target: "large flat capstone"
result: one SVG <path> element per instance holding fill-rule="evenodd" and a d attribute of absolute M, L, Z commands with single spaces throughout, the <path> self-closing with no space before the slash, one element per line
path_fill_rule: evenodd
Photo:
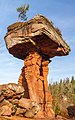
<path fill-rule="evenodd" d="M 63 39 L 61 34 L 60 30 L 54 27 L 51 21 L 48 20 L 48 19 L 41 15 L 37 15 L 30 20 L 26 22 L 17 22 L 9 26 L 8 29 L 7 33 L 5 37 L 6 44 L 9 51 L 12 55 L 16 57 L 21 59 L 25 59 L 26 55 L 31 51 L 37 51 L 41 54 L 47 56 L 49 58 L 51 58 L 55 56 L 61 56 L 68 55 L 70 50 L 69 46 L 66 43 Z"/>

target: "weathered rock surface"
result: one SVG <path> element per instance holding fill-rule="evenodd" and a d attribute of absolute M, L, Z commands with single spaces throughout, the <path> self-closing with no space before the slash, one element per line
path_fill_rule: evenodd
<path fill-rule="evenodd" d="M 24 98 L 20 99 L 20 90 L 22 93 L 22 89 L 21 91 L 20 88 L 15 87 L 13 85 L 9 85 L 10 91 L 9 93 L 6 93 L 9 95 L 5 98 L 10 98 L 10 103 L 12 100 L 11 95 L 14 97 L 15 101 L 12 102 L 21 108 L 18 108 L 17 111 L 16 115 L 17 114 L 19 113 L 24 116 L 26 117 L 33 118 L 52 118 L 54 117 L 54 113 L 52 109 L 52 98 L 48 89 L 47 77 L 48 73 L 48 64 L 51 62 L 50 59 L 51 58 L 55 56 L 64 56 L 69 54 L 70 49 L 69 47 L 63 39 L 59 29 L 55 28 L 51 22 L 48 19 L 41 15 L 36 15 L 36 16 L 27 22 L 18 22 L 8 27 L 8 31 L 5 37 L 5 39 L 6 45 L 10 53 L 14 56 L 23 60 L 24 60 L 24 66 L 22 69 L 22 71 L 18 81 L 19 85 L 24 87 Z M 20 113 L 20 110 L 22 108 L 24 109 L 22 110 L 23 112 L 25 108 L 26 110 L 26 112 L 24 113 Z M 15 97 L 14 93 L 16 90 L 17 95 Z M 1 102 L 4 98 L 4 95 L 0 100 Z M 17 98 L 19 100 L 16 100 Z M 12 92 L 11 90 L 12 87 Z M 10 94 L 10 92 L 12 93 Z"/>
<path fill-rule="evenodd" d="M 54 113 L 52 109 L 52 98 L 48 89 L 47 77 L 48 71 L 48 66 L 49 60 L 46 60 L 40 56 L 37 52 L 32 52 L 29 54 L 30 55 L 26 57 L 24 61 L 24 66 L 22 70 L 22 72 L 19 79 L 19 85 L 20 85 L 24 86 L 25 92 L 24 97 L 31 100 L 32 101 L 34 101 L 38 103 L 39 105 L 40 103 L 40 110 L 36 116 L 37 117 L 45 118 L 43 117 L 47 116 L 51 117 L 54 116 Z"/>
<path fill-rule="evenodd" d="M 75 105 L 71 105 L 73 106 L 68 106 L 67 110 L 68 110 L 69 117 L 72 118 L 74 117 L 75 120 Z"/>
<path fill-rule="evenodd" d="M 44 119 L 38 118 L 40 119 L 36 118 L 38 119 L 26 118 L 17 116 L 14 116 L 10 117 L 0 117 L 0 120 L 75 120 L 75 119 L 67 119 L 63 117 L 59 116 L 56 118 L 51 118 L 53 119 L 49 118 L 42 118 Z"/>
<path fill-rule="evenodd" d="M 14 55 L 16 57 L 24 60 L 27 55 L 29 52 L 29 51 L 33 50 L 33 51 L 37 49 L 42 55 L 45 55 L 49 57 L 50 58 L 54 57 L 55 56 L 63 56 L 68 54 L 70 50 L 69 46 L 66 43 L 63 39 L 61 34 L 59 30 L 53 26 L 53 25 L 48 19 L 41 15 L 36 15 L 36 16 L 27 22 L 17 22 L 8 27 L 8 31 L 5 37 L 6 44 L 8 49 L 10 53 Z"/>
<path fill-rule="evenodd" d="M 1 92 L 0 99 L 1 97 L 0 106 L 0 116 L 11 116 L 15 115 L 27 117 L 32 118 L 36 115 L 39 110 L 38 107 L 39 109 L 39 104 L 35 103 L 37 102 L 30 101 L 30 99 L 23 98 L 24 94 L 24 90 L 25 91 L 23 87 L 14 83 L 9 83 L 11 84 L 0 85 L 0 94 Z M 34 110 L 32 109 L 35 108 Z M 12 93 L 13 91 L 13 95 Z M 19 98 L 18 96 L 19 94 Z"/>

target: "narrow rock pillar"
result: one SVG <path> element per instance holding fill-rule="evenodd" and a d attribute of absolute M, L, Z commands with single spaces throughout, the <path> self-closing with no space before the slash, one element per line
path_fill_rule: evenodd
<path fill-rule="evenodd" d="M 39 102 L 39 98 L 37 92 L 37 85 L 38 81 L 37 83 L 38 79 L 38 76 L 40 76 L 40 69 L 42 57 L 36 52 L 30 52 L 28 56 L 25 58 L 24 62 L 24 66 L 22 70 L 23 71 L 25 71 L 21 73 L 19 80 L 19 84 L 23 86 L 24 86 L 26 92 L 27 90 L 28 92 L 28 93 L 27 97 L 31 99 L 33 101 Z"/>
<path fill-rule="evenodd" d="M 24 66 L 22 70 L 22 72 L 19 79 L 19 84 L 23 86 L 24 86 L 25 92 L 25 93 L 24 97 L 31 100 L 32 101 L 33 101 L 37 102 L 40 106 L 40 111 L 38 112 L 38 116 L 42 115 L 43 116 L 50 116 L 52 115 L 53 117 L 54 113 L 51 113 L 52 109 L 52 98 L 48 89 L 47 74 L 48 76 L 48 66 L 49 62 L 48 58 L 47 60 L 42 57 L 43 56 L 38 53 L 39 52 L 34 51 L 32 52 L 30 52 L 24 60 Z"/>
<path fill-rule="evenodd" d="M 51 117 L 52 115 L 53 117 L 54 113 L 52 109 L 52 97 L 49 90 L 48 89 L 48 83 L 47 78 L 49 69 L 48 68 L 48 64 L 52 61 L 43 59 L 42 64 L 43 73 L 44 81 L 44 107 L 46 116 L 50 117 L 49 116 Z"/>

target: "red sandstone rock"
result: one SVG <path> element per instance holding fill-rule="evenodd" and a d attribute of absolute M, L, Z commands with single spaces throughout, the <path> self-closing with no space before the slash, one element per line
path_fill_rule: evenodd
<path fill-rule="evenodd" d="M 27 111 L 24 116 L 28 118 L 34 118 L 35 115 L 33 111 L 31 110 L 27 110 Z"/>
<path fill-rule="evenodd" d="M 15 57 L 20 58 L 24 60 L 28 53 L 32 50 L 33 50 L 33 51 L 37 49 L 42 55 L 45 55 L 49 57 L 50 58 L 56 56 L 60 56 L 67 55 L 69 53 L 70 49 L 69 47 L 63 39 L 61 33 L 59 32 L 58 31 L 52 24 L 48 19 L 41 15 L 36 15 L 36 16 L 27 22 L 26 23 L 24 22 L 19 22 L 15 23 L 8 27 L 8 31 L 5 37 L 5 40 L 7 44 L 6 43 L 8 50 L 9 48 L 9 52 L 15 56 Z"/>
<path fill-rule="evenodd" d="M 1 110 L 0 115 L 7 116 L 11 115 L 11 111 L 12 112 L 10 107 L 6 105 L 4 106 L 2 106 L 0 110 L 0 112 Z"/>
<path fill-rule="evenodd" d="M 2 94 L 0 97 L 0 102 L 4 100 L 4 96 Z"/>
<path fill-rule="evenodd" d="M 5 99 L 1 102 L 0 103 L 0 108 L 5 105 L 10 105 L 11 107 L 11 103 L 7 100 Z"/>
<path fill-rule="evenodd" d="M 17 93 L 15 94 L 19 94 L 24 92 L 24 88 L 23 87 L 18 85 L 14 83 L 9 83 L 8 85 L 8 89 L 12 90 L 13 91 Z"/>
<path fill-rule="evenodd" d="M 27 109 L 17 108 L 16 115 L 20 115 L 18 116 L 22 115 L 23 116 L 25 114 L 26 110 Z"/>
<path fill-rule="evenodd" d="M 10 99 L 8 100 L 13 103 L 12 104 L 18 105 L 19 104 L 19 100 L 17 99 L 12 99 L 14 100 L 11 99 L 13 101 L 10 101 Z"/>
<path fill-rule="evenodd" d="M 6 89 L 6 92 L 3 93 L 4 97 L 7 98 L 13 98 L 11 97 L 15 95 L 14 92 L 9 89 Z"/>
<path fill-rule="evenodd" d="M 45 115 L 47 116 L 51 116 L 49 117 L 53 116 L 54 113 L 52 109 L 52 98 L 48 89 L 47 77 L 48 71 L 48 65 L 49 61 L 47 59 L 47 61 L 43 59 L 42 58 L 37 52 L 31 52 L 27 57 L 24 62 L 25 66 L 24 66 L 19 80 L 19 84 L 23 86 L 24 86 L 25 90 L 25 93 L 26 93 L 27 90 L 27 94 L 25 94 L 29 99 L 30 98 L 31 101 L 34 101 L 40 104 L 40 107 L 41 109 L 36 116 L 37 116 L 41 117 L 40 116 L 44 118 L 45 116 Z M 49 114 L 47 115 L 46 114 L 47 112 Z M 44 114 L 44 110 L 46 113 Z"/>
<path fill-rule="evenodd" d="M 69 120 L 71 119 L 62 118 L 61 116 L 57 118 L 45 118 L 43 119 L 39 118 L 35 119 L 31 118 L 20 117 L 18 116 L 6 117 L 5 116 L 3 117 L 4 116 L 0 117 L 0 120 Z M 72 120 L 74 120 L 73 118 Z"/>
<path fill-rule="evenodd" d="M 34 117 L 34 111 L 36 112 L 35 108 L 25 113 L 26 118 L 27 117 L 44 118 L 48 118 L 48 117 L 52 118 L 54 117 L 54 113 L 52 109 L 52 98 L 50 93 L 48 89 L 47 74 L 48 76 L 48 64 L 50 63 L 50 59 L 48 58 L 51 58 L 55 56 L 61 56 L 68 55 L 70 50 L 69 46 L 66 44 L 62 37 L 61 33 L 52 25 L 50 21 L 48 21 L 45 17 L 41 15 L 38 15 L 29 21 L 25 23 L 23 22 L 24 23 L 20 23 L 22 22 L 16 23 L 8 27 L 8 32 L 5 37 L 6 44 L 9 51 L 12 54 L 16 57 L 24 60 L 24 67 L 22 68 L 22 72 L 19 78 L 19 85 L 23 86 L 24 88 L 24 98 L 21 99 L 17 96 L 18 97 L 14 96 L 14 99 L 19 99 L 19 106 L 25 108 L 31 109 L 31 105 L 30 105 L 32 101 L 38 104 L 39 105 L 33 107 L 39 108 L 38 107 L 39 106 L 40 110 L 39 109 L 37 113 Z M 10 90 L 12 88 L 13 88 L 12 91 L 17 91 L 18 95 L 20 93 L 21 89 L 16 86 L 14 89 L 13 85 L 9 85 Z"/>
<path fill-rule="evenodd" d="M 40 105 L 35 102 L 32 102 L 31 105 L 32 107 L 31 109 L 35 115 L 36 114 L 40 111 Z"/>
<path fill-rule="evenodd" d="M 16 91 L 12 89 L 15 88 L 15 84 L 14 83 L 12 87 L 12 83 L 10 83 L 10 87 L 9 89 L 9 84 L 6 84 L 5 87 L 6 89 L 4 92 L 3 90 L 4 90 L 4 86 L 3 89 L 2 88 L 2 86 L 3 86 L 5 85 L 2 85 L 0 86 L 1 88 L 1 95 L 2 94 L 0 98 L 1 98 L 0 105 L 0 116 L 12 116 L 13 115 L 14 116 L 15 115 L 27 117 L 29 116 L 29 118 L 31 118 L 35 116 L 38 112 L 40 109 L 39 104 L 36 102 L 32 101 L 29 99 L 23 98 L 22 93 L 23 95 L 24 90 L 19 92 L 19 93 Z M 7 97 L 7 96 L 9 92 L 10 90 L 11 97 Z M 23 88 L 23 87 L 16 84 L 17 88 L 19 87 Z M 11 94 L 11 91 L 13 91 L 14 95 Z M 8 108 L 8 112 L 7 110 Z M 7 85 L 7 88 L 6 87 Z M 2 92 L 3 91 L 3 93 Z"/>
<path fill-rule="evenodd" d="M 21 98 L 19 101 L 19 106 L 25 108 L 29 109 L 30 107 L 31 109 L 31 103 L 30 99 Z"/>
<path fill-rule="evenodd" d="M 11 108 L 12 110 L 12 105 L 8 104 L 10 105 L 6 104 L 8 105 L 2 105 L 4 106 L 0 107 L 0 115 L 6 116 L 10 116 L 12 112 Z"/>

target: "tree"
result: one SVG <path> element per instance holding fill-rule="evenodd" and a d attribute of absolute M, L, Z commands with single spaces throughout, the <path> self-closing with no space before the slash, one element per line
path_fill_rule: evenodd
<path fill-rule="evenodd" d="M 72 104 L 75 105 L 75 79 L 73 75 L 71 79 L 70 80 L 67 76 L 67 78 L 63 80 L 61 79 L 59 83 L 58 82 L 52 83 L 54 84 L 49 85 L 49 89 L 52 95 L 53 101 L 52 100 L 53 109 L 55 112 L 55 116 L 59 115 L 58 114 L 62 116 L 66 116 L 65 117 L 67 116 L 66 110 L 67 106 L 72 105 Z"/>
<path fill-rule="evenodd" d="M 72 76 L 71 81 L 72 84 L 75 84 L 75 81 L 74 76 Z"/>
<path fill-rule="evenodd" d="M 17 8 L 17 12 L 19 12 L 18 19 L 20 19 L 26 21 L 28 17 L 27 18 L 26 14 L 29 9 L 30 5 L 28 3 L 27 5 L 25 4 Z"/>

